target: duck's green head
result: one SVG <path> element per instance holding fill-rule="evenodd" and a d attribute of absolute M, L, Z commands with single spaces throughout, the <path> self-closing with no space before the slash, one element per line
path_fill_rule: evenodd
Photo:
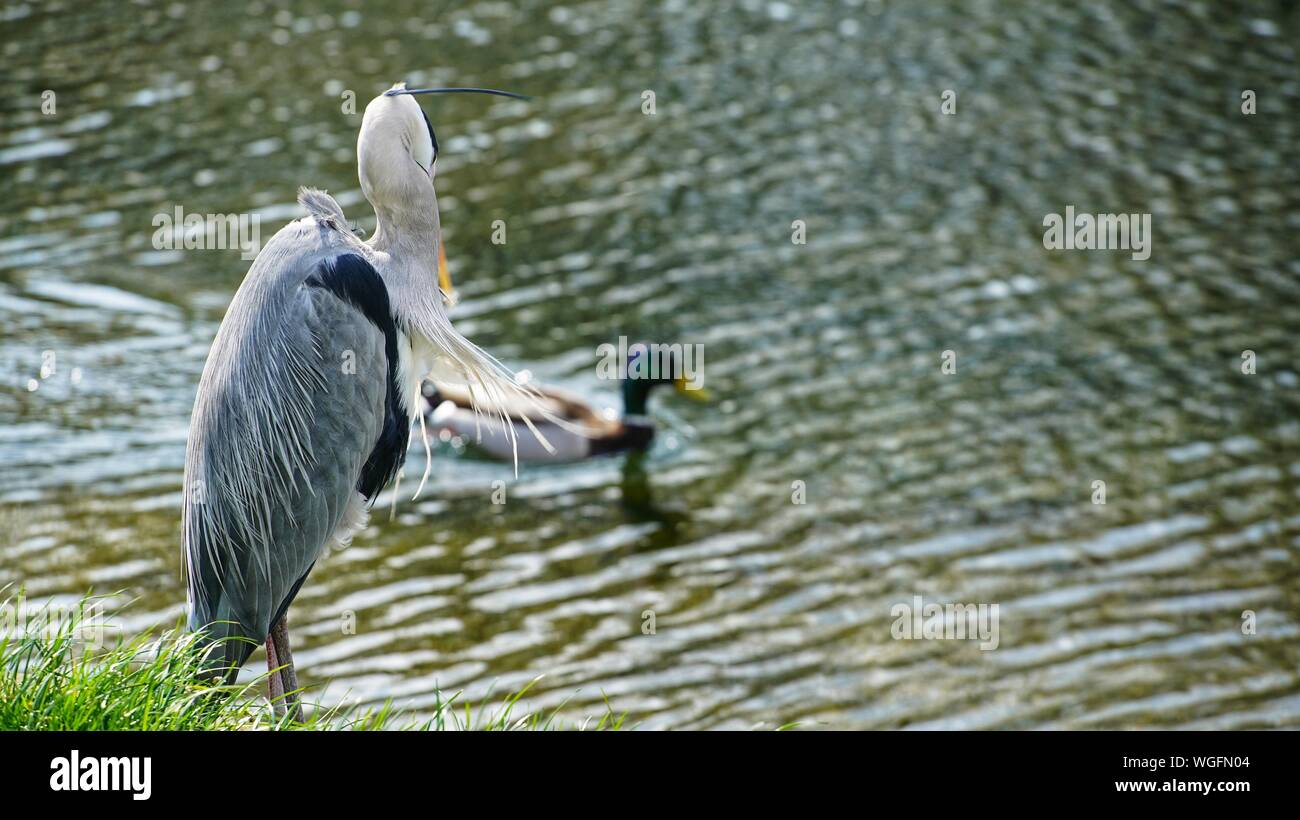
<path fill-rule="evenodd" d="M 646 415 L 648 398 L 652 390 L 659 386 L 672 385 L 679 394 L 698 401 L 707 401 L 709 396 L 702 386 L 702 356 L 687 355 L 683 345 L 667 345 L 639 343 L 629 346 L 627 354 L 627 366 L 622 379 L 622 391 L 625 415 Z"/>

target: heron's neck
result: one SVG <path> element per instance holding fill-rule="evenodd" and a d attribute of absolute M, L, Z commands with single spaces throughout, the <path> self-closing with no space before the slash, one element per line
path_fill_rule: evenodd
<path fill-rule="evenodd" d="M 393 209 L 380 205 L 375 206 L 377 221 L 377 230 L 369 242 L 372 247 L 387 254 L 406 267 L 424 268 L 436 287 L 437 255 L 437 244 L 440 232 L 440 222 L 435 199 L 430 207 Z"/>
<path fill-rule="evenodd" d="M 398 208 L 374 203 L 378 228 L 367 244 L 388 256 L 381 273 L 389 292 L 390 304 L 395 318 L 406 332 L 419 331 L 427 338 L 431 338 L 428 326 L 432 310 L 442 312 L 442 299 L 437 280 L 438 243 L 440 239 L 440 222 L 435 194 L 430 186 L 411 197 L 411 203 Z"/>

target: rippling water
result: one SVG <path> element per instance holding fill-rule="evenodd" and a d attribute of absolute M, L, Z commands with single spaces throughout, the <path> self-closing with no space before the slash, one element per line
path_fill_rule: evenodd
<path fill-rule="evenodd" d="M 478 699 L 543 675 L 531 703 L 598 714 L 603 695 L 645 727 L 741 727 L 799 722 L 838 727 L 1248 727 L 1300 725 L 1300 352 L 1299 17 L 1292 4 L 1193 2 L 1070 4 L 939 2 L 569 4 L 300 2 L 291 11 L 234 0 L 217 4 L 7 3 L 0 18 L 0 583 L 20 583 L 38 600 L 123 589 L 138 600 L 121 613 L 127 630 L 174 622 L 185 607 L 179 555 L 180 484 L 189 412 L 207 348 L 247 265 L 236 251 L 155 251 L 152 218 L 179 205 L 194 213 L 258 213 L 265 237 L 297 214 L 298 184 L 331 189 L 361 228 L 374 228 L 354 172 L 359 115 L 341 112 L 346 90 L 364 102 L 392 82 L 501 87 L 538 95 L 532 103 L 425 97 L 443 147 L 438 184 L 450 261 L 463 299 L 456 325 L 507 362 L 613 405 L 617 393 L 595 375 L 595 346 L 624 336 L 705 344 L 710 407 L 655 401 L 661 435 L 648 458 L 511 470 L 441 444 L 424 498 L 407 500 L 424 463 L 414 448 L 394 522 L 384 507 L 354 545 L 319 564 L 291 612 L 304 684 L 331 682 L 325 697 L 429 705 L 435 685 Z M 1042 218 L 1065 210 L 1152 213 L 1153 255 L 1143 263 L 1122 252 L 1044 251 Z M 1000 605 L 1000 645 L 891 639 L 891 608 L 914 597 Z M 495 219 L 508 222 L 507 245 L 488 241 Z M 508 504 L 489 503 L 494 481 L 508 481 Z M 1256 92 L 1257 114 L 1240 113 L 1242 90 Z M 943 90 L 956 91 L 956 115 L 939 112 Z M 1257 613 L 1256 635 L 1242 635 L 1242 611 Z M 1242 374 L 1242 350 L 1256 351 L 1257 373 Z M 641 113 L 643 90 L 656 91 L 656 115 Z M 793 221 L 806 222 L 807 244 L 791 243 Z M 41 113 L 43 90 L 56 92 L 56 114 Z M 942 351 L 956 354 L 957 373 L 940 372 Z"/>

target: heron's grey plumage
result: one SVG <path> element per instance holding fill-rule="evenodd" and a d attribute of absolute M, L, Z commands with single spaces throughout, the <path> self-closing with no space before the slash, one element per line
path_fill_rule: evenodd
<path fill-rule="evenodd" d="M 223 658 L 237 667 L 263 638 L 335 532 L 345 539 L 358 516 L 357 478 L 380 433 L 388 382 L 383 333 L 354 306 L 306 282 L 323 264 L 345 253 L 368 253 L 348 230 L 336 203 L 323 193 L 309 192 L 303 200 L 313 215 L 287 225 L 264 247 L 232 301 L 205 366 L 194 411 L 187 456 L 183 525 L 190 580 L 191 629 L 213 625 L 213 636 L 245 638 L 254 643 L 228 642 Z"/>

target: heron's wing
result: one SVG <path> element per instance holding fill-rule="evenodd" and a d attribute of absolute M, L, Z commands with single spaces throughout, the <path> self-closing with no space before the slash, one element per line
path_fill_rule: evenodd
<path fill-rule="evenodd" d="M 336 228 L 308 218 L 285 227 L 262 250 L 228 310 L 204 370 L 193 415 L 187 453 L 184 534 L 189 580 L 191 629 L 208 628 L 214 638 L 246 638 L 253 644 L 225 643 L 225 664 L 241 665 L 286 608 L 315 561 L 340 527 L 364 517 L 364 498 L 373 497 L 402 464 L 409 427 L 397 410 L 395 377 L 397 340 L 384 284 L 366 259 L 328 234 Z"/>

